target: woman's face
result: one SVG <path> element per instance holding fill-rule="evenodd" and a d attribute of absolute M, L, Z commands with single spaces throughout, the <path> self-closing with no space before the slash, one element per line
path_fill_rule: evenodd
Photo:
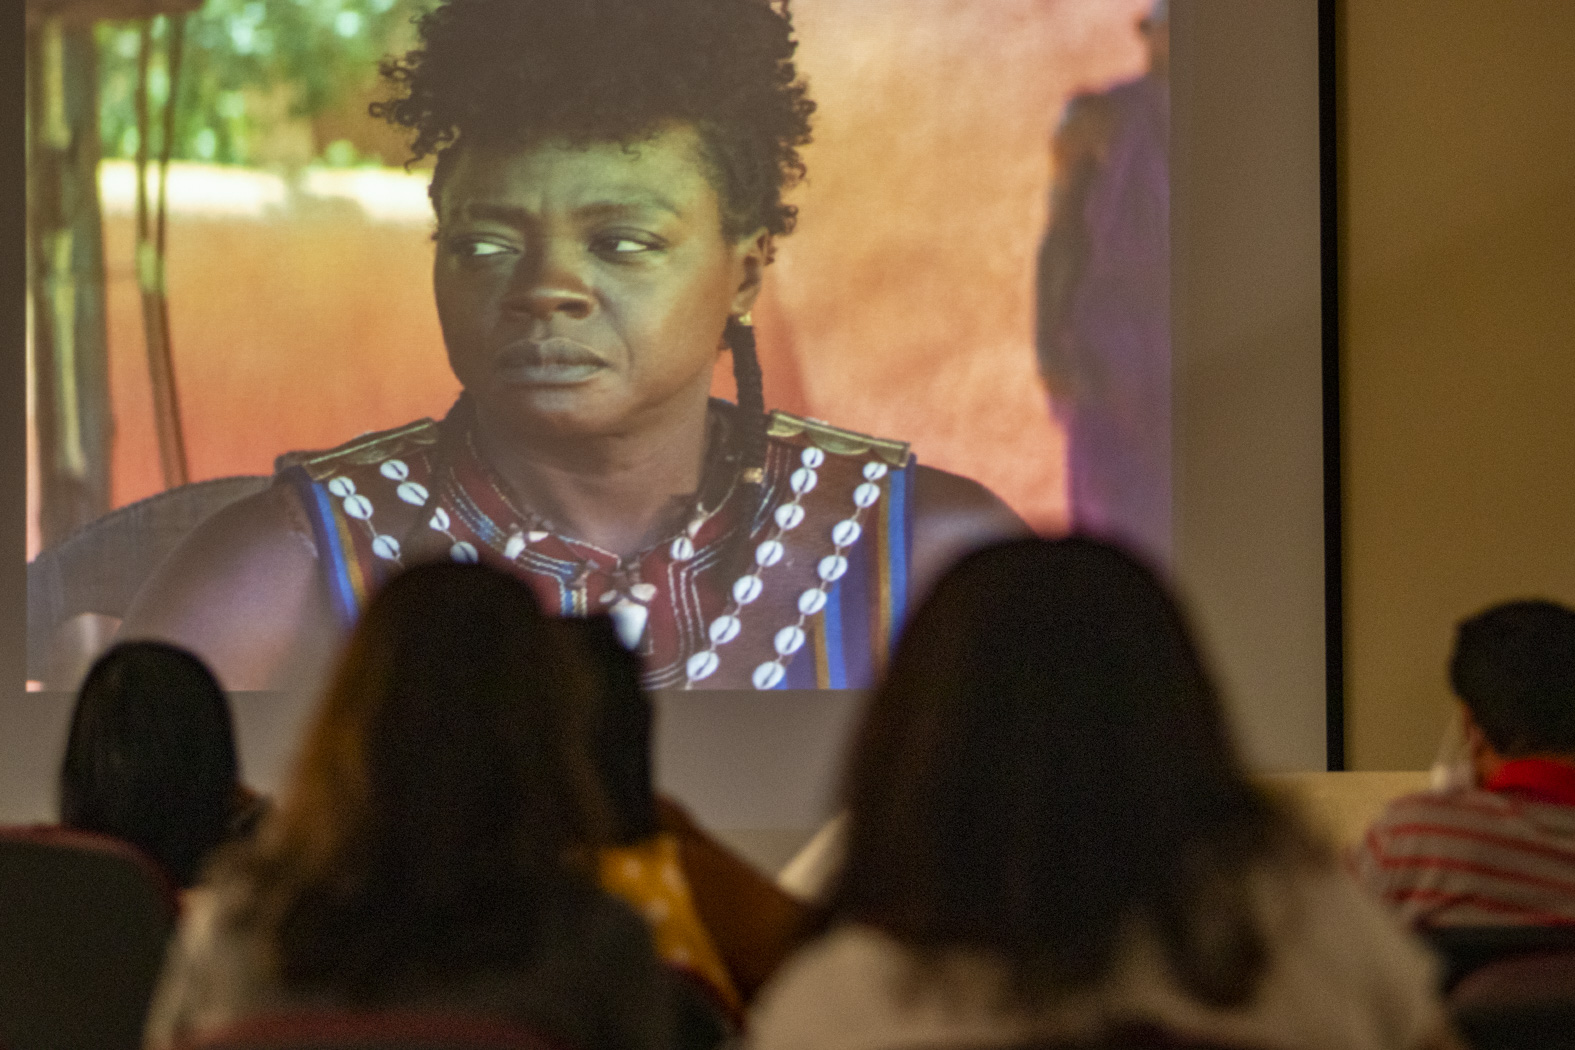
<path fill-rule="evenodd" d="M 757 290 L 766 246 L 765 231 L 732 243 L 723 237 L 719 200 L 703 169 L 700 139 L 691 127 L 677 125 L 635 145 L 466 146 L 455 158 L 440 193 L 434 281 L 438 312 L 451 366 L 484 418 L 520 435 L 616 435 L 667 419 L 703 412 L 726 317 L 748 311 Z"/>

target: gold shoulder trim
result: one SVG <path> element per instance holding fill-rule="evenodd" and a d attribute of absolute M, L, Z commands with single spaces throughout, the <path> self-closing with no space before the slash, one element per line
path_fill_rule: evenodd
<path fill-rule="evenodd" d="M 777 438 L 803 438 L 816 447 L 833 454 L 856 456 L 874 454 L 891 466 L 898 468 L 907 467 L 911 449 L 907 442 L 878 438 L 839 428 L 820 420 L 801 417 L 778 411 L 769 413 L 768 435 Z"/>
<path fill-rule="evenodd" d="M 360 466 L 379 463 L 389 458 L 428 448 L 436 444 L 439 430 L 434 420 L 425 418 L 395 429 L 364 434 L 330 450 L 287 453 L 277 458 L 275 465 L 276 472 L 291 466 L 302 466 L 314 480 L 320 480 L 348 466 Z"/>

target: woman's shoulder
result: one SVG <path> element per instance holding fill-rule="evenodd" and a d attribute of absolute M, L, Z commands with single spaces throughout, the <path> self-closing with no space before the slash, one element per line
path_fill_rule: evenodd
<path fill-rule="evenodd" d="M 836 925 L 789 959 L 761 994 L 751 1012 L 747 1050 L 874 1050 L 885 1047 L 986 1044 L 1026 1032 L 1022 1019 L 999 1009 L 1002 972 L 984 959 L 968 955 L 946 955 L 926 970 L 926 962 L 891 935 L 864 924 Z"/>
<path fill-rule="evenodd" d="M 917 467 L 914 486 L 912 573 L 915 594 L 924 594 L 932 584 L 960 558 L 991 544 L 1032 535 L 1030 528 L 1003 500 L 978 481 L 939 468 Z"/>
<path fill-rule="evenodd" d="M 250 887 L 241 879 L 222 874 L 182 894 L 181 916 L 150 1005 L 144 1045 L 159 1049 L 224 1025 L 251 1012 L 273 997 L 268 948 L 258 928 L 249 921 Z"/>
<path fill-rule="evenodd" d="M 750 1012 L 748 1050 L 789 1050 L 823 1045 L 828 1050 L 866 1045 L 860 1037 L 889 1026 L 883 1015 L 891 1010 L 884 993 L 890 972 L 902 956 L 902 948 L 879 932 L 863 926 L 836 926 L 796 952 L 761 992 Z"/>
<path fill-rule="evenodd" d="M 1257 873 L 1254 895 L 1269 950 L 1269 966 L 1258 999 L 1265 1013 L 1287 1012 L 1342 1038 L 1329 1040 L 1331 1046 L 1382 1047 L 1419 1045 L 1445 1023 L 1438 995 L 1437 963 L 1424 946 L 1375 900 L 1371 899 L 1338 863 L 1268 866 Z"/>

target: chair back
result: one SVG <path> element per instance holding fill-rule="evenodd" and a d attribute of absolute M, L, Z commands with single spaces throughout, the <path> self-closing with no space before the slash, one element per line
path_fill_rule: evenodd
<path fill-rule="evenodd" d="M 1505 957 L 1476 968 L 1457 983 L 1448 998 L 1457 1022 L 1472 1047 L 1480 1050 L 1575 1049 L 1575 950 L 1529 952 Z"/>
<path fill-rule="evenodd" d="M 1242 1044 L 1190 1039 L 1159 1025 L 1144 1023 L 1134 1023 L 1120 1026 L 1098 1037 L 1077 1040 L 1047 1039 L 1004 1045 L 993 1044 L 989 1047 L 928 1045 L 924 1047 L 914 1047 L 910 1050 L 1259 1050 L 1254 1047 Z"/>
<path fill-rule="evenodd" d="M 181 1050 L 570 1050 L 522 1027 L 489 1019 L 436 1013 L 395 1011 L 375 1012 L 305 1011 L 259 1015 L 182 1045 Z"/>
<path fill-rule="evenodd" d="M 176 916 L 176 896 L 165 875 L 134 847 L 106 837 L 56 828 L 0 828 L 0 977 L 0 1044 L 16 1050 L 77 1050 L 88 1047 L 106 1050 L 135 1050 L 140 1044 L 147 1008 Z"/>
<path fill-rule="evenodd" d="M 40 553 L 27 567 L 28 609 L 27 665 L 29 678 L 49 680 L 51 645 L 57 627 L 84 612 L 122 619 L 134 596 L 151 573 L 197 525 L 223 507 L 262 490 L 272 481 L 269 475 L 220 478 L 181 486 L 121 508 L 89 523 L 57 545 Z"/>
<path fill-rule="evenodd" d="M 1575 952 L 1575 925 L 1560 926 L 1513 925 L 1509 926 L 1459 926 L 1422 928 L 1418 932 L 1440 958 L 1443 965 L 1443 990 L 1448 994 L 1471 973 L 1491 963 L 1526 955 L 1550 953 Z"/>

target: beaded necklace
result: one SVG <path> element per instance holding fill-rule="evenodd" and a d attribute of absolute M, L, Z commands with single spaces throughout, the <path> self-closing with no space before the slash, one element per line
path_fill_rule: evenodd
<path fill-rule="evenodd" d="M 520 522 L 496 541 L 476 536 L 506 562 L 518 565 L 535 546 L 552 537 L 565 549 L 592 552 L 580 555 L 568 585 L 582 589 L 583 608 L 594 609 L 585 590 L 601 559 L 612 562 L 612 587 L 598 595 L 597 604 L 612 616 L 626 645 L 637 647 L 646 631 L 650 604 L 659 594 L 658 586 L 640 579 L 640 558 L 665 545 L 672 561 L 685 564 L 696 556 L 696 535 L 732 498 L 740 477 L 735 457 L 725 453 L 725 433 L 715 433 L 709 445 L 700 493 L 684 526 L 661 542 L 626 558 L 555 531 L 541 515 L 521 510 L 475 448 L 468 426 L 460 425 L 459 436 L 496 496 Z M 703 646 L 683 657 L 684 689 L 715 675 L 727 646 L 740 635 L 745 610 L 763 595 L 772 569 L 787 555 L 786 538 L 806 520 L 802 499 L 817 488 L 826 453 L 813 445 L 799 450 L 799 462 L 787 478 L 788 499 L 773 510 L 765 537 L 754 545 L 750 564 L 727 588 L 724 610 L 705 625 Z M 825 609 L 831 589 L 849 571 L 848 551 L 863 536 L 865 519 L 881 498 L 888 465 L 873 458 L 861 466 L 862 481 L 852 490 L 852 511 L 830 528 L 832 552 L 819 559 L 815 567 L 816 584 L 802 591 L 795 602 L 796 617 L 771 634 L 774 657 L 757 665 L 749 677 L 756 689 L 771 689 L 781 684 L 792 659 L 807 643 L 806 623 Z M 431 488 L 411 479 L 409 464 L 394 456 L 376 462 L 379 474 L 395 484 L 398 500 L 420 509 L 415 529 L 444 537 L 450 558 L 464 563 L 481 560 L 476 545 L 456 534 L 451 514 L 439 503 L 439 491 L 449 485 L 462 492 L 451 468 L 433 470 Z M 342 474 L 328 479 L 326 490 L 340 501 L 345 515 L 367 528 L 375 557 L 402 565 L 402 542 L 374 526 L 375 509 L 368 495 L 357 491 L 352 479 Z M 759 509 L 751 507 L 721 539 L 724 544 L 736 542 L 736 529 L 748 528 Z M 709 504 L 703 497 L 708 488 L 720 488 L 724 477 L 726 488 Z"/>
<path fill-rule="evenodd" d="M 511 532 L 501 551 L 504 560 L 517 565 L 531 546 L 553 536 L 563 548 L 589 550 L 594 554 L 580 557 L 569 585 L 584 591 L 592 574 L 599 568 L 597 556 L 613 563 L 609 573 L 614 586 L 599 595 L 597 601 L 612 618 L 624 645 L 632 650 L 640 645 L 649 617 L 649 604 L 657 595 L 658 587 L 641 579 L 641 560 L 651 551 L 667 544 L 675 560 L 687 560 L 694 555 L 694 538 L 705 524 L 719 512 L 733 494 L 739 476 L 735 468 L 722 475 L 717 466 L 736 464 L 736 457 L 724 453 L 726 441 L 719 418 L 711 416 L 701 483 L 685 524 L 679 532 L 625 557 L 558 531 L 552 523 L 533 509 L 519 507 L 510 495 L 510 491 L 475 448 L 472 430 L 466 429 L 464 437 L 469 452 L 485 469 L 486 480 L 493 493 L 525 523 Z M 704 497 L 707 489 L 720 487 L 709 482 L 721 475 L 728 479 L 720 496 L 707 506 Z M 585 594 L 585 605 L 590 607 L 589 594 Z"/>

